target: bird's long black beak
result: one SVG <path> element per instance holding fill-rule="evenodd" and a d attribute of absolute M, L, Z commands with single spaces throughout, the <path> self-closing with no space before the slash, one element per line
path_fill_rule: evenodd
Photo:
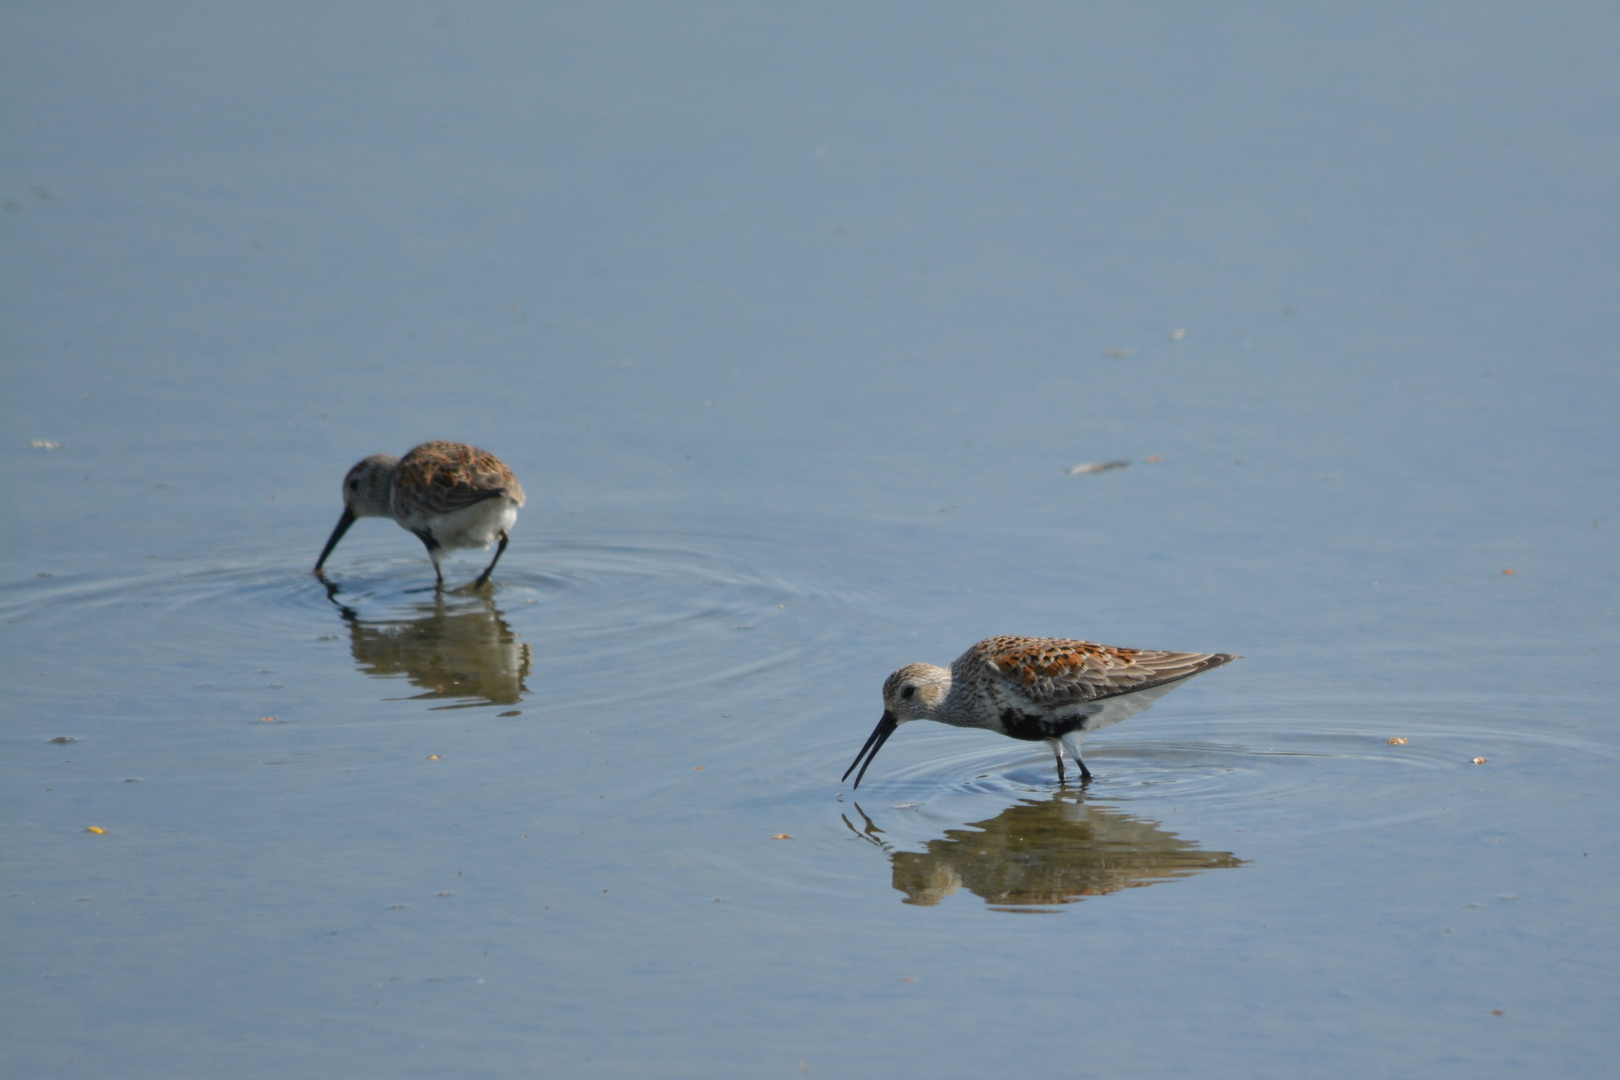
<path fill-rule="evenodd" d="M 347 506 L 325 545 L 314 567 L 314 573 L 319 574 L 324 563 L 330 553 L 335 547 L 346 532 L 358 518 Z"/>
<path fill-rule="evenodd" d="M 898 720 L 886 709 L 881 718 L 854 761 L 841 779 L 841 782 L 848 779 L 850 772 L 854 771 L 857 765 L 861 766 L 853 787 L 858 789 L 859 784 L 867 768 L 883 745 L 898 727 Z M 865 763 L 861 764 L 864 757 Z"/>

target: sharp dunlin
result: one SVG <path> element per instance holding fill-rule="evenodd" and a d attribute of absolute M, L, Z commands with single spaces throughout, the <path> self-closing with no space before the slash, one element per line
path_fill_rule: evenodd
<path fill-rule="evenodd" d="M 1192 676 L 1239 658 L 1225 653 L 1204 654 L 1119 648 L 1075 640 L 1002 636 L 982 640 L 954 661 L 948 669 L 925 663 L 908 664 L 891 674 L 883 685 L 884 714 L 842 779 L 859 767 L 855 788 L 880 749 L 901 723 L 925 719 L 960 727 L 981 728 L 1026 741 L 1044 740 L 1055 754 L 1060 784 L 1064 779 L 1064 749 L 1073 757 L 1085 782 L 1093 776 L 1079 755 L 1083 736 L 1134 715 Z"/>
<path fill-rule="evenodd" d="M 474 583 L 483 586 L 508 545 L 508 533 L 525 501 L 523 491 L 512 471 L 492 453 L 461 443 L 437 441 L 420 444 L 401 458 L 373 454 L 352 467 L 343 480 L 344 511 L 313 569 L 319 576 L 325 560 L 352 524 L 360 517 L 389 517 L 423 541 L 434 566 L 437 584 L 444 585 L 440 563 L 445 551 L 463 548 L 483 548 L 499 542 L 494 558 Z"/>

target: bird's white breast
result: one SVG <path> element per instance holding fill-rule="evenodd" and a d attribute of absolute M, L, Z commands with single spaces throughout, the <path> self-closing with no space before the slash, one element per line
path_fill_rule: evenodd
<path fill-rule="evenodd" d="M 1142 690 L 1103 699 L 1088 707 L 1088 711 L 1093 714 L 1086 724 L 1085 731 L 1092 732 L 1119 722 L 1144 710 L 1159 698 L 1186 681 L 1182 679 L 1161 684 Z"/>
<path fill-rule="evenodd" d="M 448 549 L 473 548 L 487 548 L 505 531 L 509 530 L 516 521 L 518 508 L 514 502 L 504 497 L 496 497 L 444 514 L 428 516 L 424 514 L 420 520 L 401 520 L 400 524 L 413 531 L 428 530 L 440 546 Z"/>

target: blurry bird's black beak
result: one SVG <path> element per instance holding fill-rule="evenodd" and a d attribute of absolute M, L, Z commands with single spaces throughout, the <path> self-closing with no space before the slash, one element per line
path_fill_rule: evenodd
<path fill-rule="evenodd" d="M 330 553 L 335 547 L 346 532 L 358 518 L 347 506 L 325 545 L 314 567 L 314 573 L 319 574 L 324 563 Z"/>
<path fill-rule="evenodd" d="M 854 761 L 841 779 L 841 782 L 848 779 L 850 772 L 854 771 L 857 765 L 861 766 L 853 787 L 858 789 L 859 784 L 867 768 L 883 745 L 898 727 L 898 721 L 890 711 L 886 710 Z M 864 757 L 866 764 L 861 764 Z"/>

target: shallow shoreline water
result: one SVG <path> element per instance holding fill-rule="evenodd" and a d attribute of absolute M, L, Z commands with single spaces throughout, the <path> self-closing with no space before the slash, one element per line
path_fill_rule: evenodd
<path fill-rule="evenodd" d="M 836 12 L 572 7 L 286 11 L 17 9 L 4 15 L 0 177 L 0 491 L 2 1055 L 17 1077 L 1063 1075 L 1244 1077 L 1605 1075 L 1612 1051 L 1616 791 L 1617 375 L 1612 330 L 1617 28 L 1605 9 L 1107 11 L 1043 5 Z M 1094 782 L 1059 786 L 1045 747 L 932 724 L 906 725 L 854 792 L 837 780 L 878 716 L 884 675 L 1003 632 L 1243 655 L 1085 743 Z M 454 555 L 440 594 L 419 542 L 386 520 L 357 523 L 318 579 L 310 572 L 353 461 L 436 437 L 474 442 L 510 464 L 529 496 L 488 592 L 465 590 L 488 556 Z"/>

